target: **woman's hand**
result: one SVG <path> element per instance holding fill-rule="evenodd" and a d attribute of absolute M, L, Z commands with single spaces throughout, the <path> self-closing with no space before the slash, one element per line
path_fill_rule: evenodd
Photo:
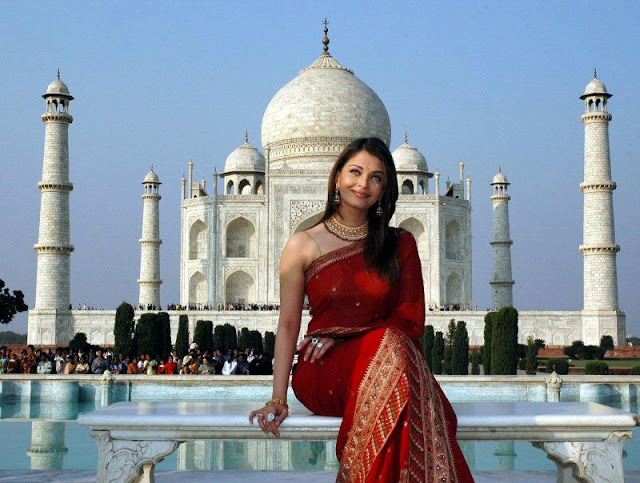
<path fill-rule="evenodd" d="M 298 345 L 297 349 L 300 350 L 306 345 L 307 347 L 303 357 L 305 362 L 310 359 L 311 364 L 315 362 L 338 343 L 337 339 L 326 337 L 317 337 L 306 335 Z"/>
<path fill-rule="evenodd" d="M 289 415 L 288 409 L 285 405 L 274 403 L 270 403 L 259 409 L 251 412 L 249 416 L 249 421 L 251 425 L 253 425 L 253 421 L 256 417 L 261 429 L 267 434 L 272 433 L 277 437 L 281 437 L 278 428 L 280 425 Z"/>

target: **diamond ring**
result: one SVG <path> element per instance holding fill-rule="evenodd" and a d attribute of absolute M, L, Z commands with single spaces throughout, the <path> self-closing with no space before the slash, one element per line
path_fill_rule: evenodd
<path fill-rule="evenodd" d="M 319 338 L 313 337 L 311 341 L 312 344 L 314 345 L 318 345 L 320 343 L 318 339 Z"/>
<path fill-rule="evenodd" d="M 322 342 L 319 342 L 315 345 L 317 345 L 317 347 L 321 349 L 324 345 Z"/>
<path fill-rule="evenodd" d="M 267 416 L 267 421 L 272 422 L 275 418 L 275 417 L 274 413 L 268 413 Z"/>

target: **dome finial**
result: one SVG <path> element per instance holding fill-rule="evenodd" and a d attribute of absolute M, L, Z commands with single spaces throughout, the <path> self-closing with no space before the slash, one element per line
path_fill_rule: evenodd
<path fill-rule="evenodd" d="M 248 144 L 249 144 L 249 136 L 248 129 L 246 129 L 245 132 L 245 143 Z"/>
<path fill-rule="evenodd" d="M 499 173 L 503 172 L 501 171 L 501 167 L 499 164 Z"/>
<path fill-rule="evenodd" d="M 152 163 L 151 166 L 150 170 L 153 171 L 154 169 L 154 167 Z"/>
<path fill-rule="evenodd" d="M 328 28 L 329 22 L 326 16 L 323 22 L 324 26 L 324 38 L 322 43 L 324 44 L 323 49 L 325 54 L 329 54 L 329 45 L 330 41 L 328 37 Z"/>
<path fill-rule="evenodd" d="M 407 144 L 408 144 L 408 134 L 407 130 L 405 130 L 404 135 L 404 143 Z"/>
<path fill-rule="evenodd" d="M 594 68 L 594 78 L 597 79 L 598 77 L 597 72 L 597 68 Z"/>
<path fill-rule="evenodd" d="M 57 79 L 60 80 L 61 76 L 60 68 L 58 68 L 57 71 Z"/>

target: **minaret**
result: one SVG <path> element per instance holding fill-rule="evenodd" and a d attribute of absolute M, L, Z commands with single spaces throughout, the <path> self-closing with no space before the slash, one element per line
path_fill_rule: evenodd
<path fill-rule="evenodd" d="M 139 304 L 146 309 L 149 305 L 158 310 L 160 309 L 160 286 L 162 282 L 160 278 L 160 246 L 162 242 L 159 237 L 159 202 L 161 198 L 158 192 L 161 182 L 152 167 L 150 172 L 145 177 L 143 183 L 143 209 L 142 236 L 139 241 L 141 245 L 141 253 L 140 276 L 137 283 L 140 285 Z"/>
<path fill-rule="evenodd" d="M 611 180 L 611 165 L 610 160 L 608 127 L 612 117 L 607 108 L 607 102 L 612 95 L 608 93 L 604 84 L 594 71 L 594 79 L 587 85 L 581 98 L 585 104 L 585 113 L 580 117 L 585 129 L 584 168 L 584 181 L 579 186 L 584 195 L 583 243 L 580 248 L 584 261 L 584 311 L 596 310 L 613 311 L 618 310 L 618 297 L 616 255 L 620 248 L 615 241 L 614 219 L 612 194 L 617 184 Z"/>
<path fill-rule="evenodd" d="M 62 82 L 58 70 L 58 77 L 48 87 L 46 93 L 42 95 L 46 102 L 46 112 L 41 116 L 45 126 L 45 136 L 42 179 L 38 186 L 41 193 L 41 204 L 38 242 L 34 247 L 37 254 L 37 273 L 35 311 L 39 309 L 70 312 L 70 256 L 74 248 L 70 241 L 70 222 L 69 195 L 73 188 L 69 180 L 69 155 L 68 126 L 74 121 L 69 112 L 69 104 L 73 99 L 67 86 Z M 56 332 L 53 326 L 52 340 L 37 340 L 38 343 L 55 343 Z"/>
<path fill-rule="evenodd" d="M 493 278 L 491 282 L 494 309 L 499 309 L 506 306 L 513 306 L 512 286 L 516 283 L 512 279 L 511 256 L 510 248 L 513 242 L 510 238 L 508 203 L 510 199 L 508 192 L 509 182 L 500 169 L 491 183 L 493 194 L 491 198 L 493 205 L 493 239 L 491 244 L 493 251 Z"/>

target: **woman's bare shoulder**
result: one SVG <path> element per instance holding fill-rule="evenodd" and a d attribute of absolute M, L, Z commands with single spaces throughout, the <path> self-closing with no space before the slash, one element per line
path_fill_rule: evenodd
<path fill-rule="evenodd" d="M 314 241 L 310 234 L 303 232 L 298 232 L 290 237 L 285 246 L 282 257 L 283 264 L 285 261 L 297 265 L 301 265 L 305 269 L 313 261 L 313 257 L 316 249 Z"/>

